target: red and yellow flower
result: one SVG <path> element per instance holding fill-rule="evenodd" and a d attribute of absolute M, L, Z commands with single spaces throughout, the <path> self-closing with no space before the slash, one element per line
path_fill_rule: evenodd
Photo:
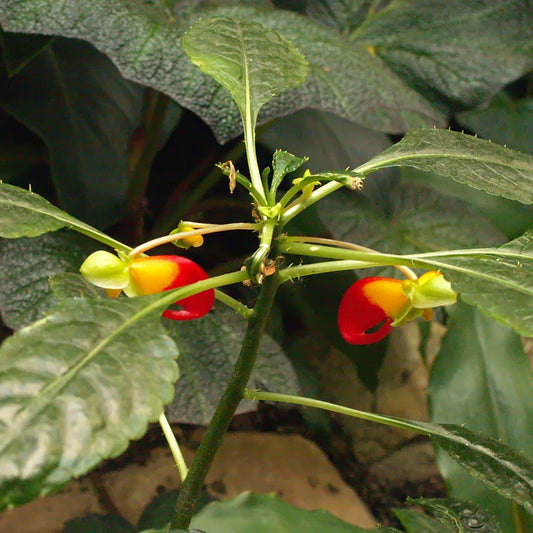
<path fill-rule="evenodd" d="M 432 307 L 455 304 L 457 298 L 456 294 L 440 272 L 434 271 L 429 271 L 416 280 L 401 280 L 384 277 L 370 277 L 359 280 L 349 287 L 341 301 L 338 312 L 338 327 L 343 338 L 350 344 L 368 344 L 376 342 L 384 338 L 390 332 L 392 327 L 401 325 L 420 316 L 426 319 L 432 319 Z"/>
<path fill-rule="evenodd" d="M 145 257 L 137 257 L 132 259 L 125 255 L 117 256 L 106 251 L 97 251 L 90 255 L 81 266 L 80 271 L 86 280 L 95 285 L 105 289 L 110 297 L 117 297 L 122 291 L 130 297 L 157 293 L 186 286 L 208 278 L 207 273 L 196 263 L 184 257 L 175 255 L 164 255 Z M 181 306 L 180 310 L 168 309 L 164 311 L 163 316 L 175 320 L 189 320 L 202 317 L 210 311 L 214 303 L 214 290 L 210 289 L 175 302 L 175 304 Z"/>

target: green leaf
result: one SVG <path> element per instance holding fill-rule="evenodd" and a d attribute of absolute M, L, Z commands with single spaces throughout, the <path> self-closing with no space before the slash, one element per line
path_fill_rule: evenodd
<path fill-rule="evenodd" d="M 130 138 L 139 124 L 142 105 L 142 89 L 123 78 L 108 58 L 87 43 L 57 38 L 33 60 L 23 71 L 0 86 L 0 98 L 5 109 L 39 135 L 47 145 L 50 153 L 52 179 L 58 195 L 59 205 L 70 213 L 92 224 L 105 227 L 115 222 L 120 213 L 127 186 L 127 149 Z"/>
<path fill-rule="evenodd" d="M 459 0 L 428 1 L 424 0 L 391 0 L 383 10 L 370 11 L 364 23 L 351 34 L 352 39 L 372 47 L 377 55 L 412 87 L 436 99 L 443 97 L 462 107 L 471 107 L 486 103 L 491 96 L 506 84 L 520 77 L 531 68 L 533 53 L 533 14 L 528 0 L 489 0 L 474 2 Z"/>
<path fill-rule="evenodd" d="M 271 184 L 271 189 L 273 195 L 286 175 L 297 170 L 310 158 L 306 157 L 298 157 L 290 153 L 283 150 L 276 150 L 273 155 L 273 159 L 272 164 L 273 172 Z"/>
<path fill-rule="evenodd" d="M 501 247 L 475 250 L 459 250 L 407 256 L 422 262 L 431 268 L 440 269 L 464 301 L 473 305 L 498 321 L 513 328 L 519 333 L 526 336 L 533 336 L 533 230 Z"/>
<path fill-rule="evenodd" d="M 146 431 L 149 423 L 156 421 L 173 394 L 173 384 L 178 376 L 175 360 L 177 349 L 160 324 L 160 307 L 148 312 L 145 307 L 162 295 L 154 295 L 149 297 L 89 300 L 78 298 L 64 300 L 45 318 L 19 331 L 5 341 L 0 348 L 0 505 L 1 509 L 24 503 L 64 485 L 70 479 L 85 473 L 105 458 L 114 457 L 126 450 L 130 440 L 140 438 Z"/>
<path fill-rule="evenodd" d="M 0 311 L 4 324 L 12 329 L 19 329 L 42 317 L 47 309 L 56 301 L 48 284 L 49 277 L 64 271 L 77 271 L 86 253 L 78 237 L 69 232 L 47 234 L 31 239 L 26 238 L 0 241 Z"/>
<path fill-rule="evenodd" d="M 457 114 L 457 120 L 463 125 L 474 131 L 484 138 L 522 152 L 532 154 L 533 150 L 533 98 L 527 98 L 520 100 L 514 100 L 505 93 L 501 91 L 491 102 L 490 106 L 484 109 L 467 111 Z"/>
<path fill-rule="evenodd" d="M 90 515 L 73 519 L 68 522 L 62 532 L 63 533 L 135 533 L 136 530 L 127 522 L 122 518 L 116 515 Z"/>
<path fill-rule="evenodd" d="M 174 400 L 168 408 L 168 418 L 173 422 L 189 423 L 205 425 L 209 422 L 231 374 L 238 355 L 246 327 L 246 322 L 225 306 L 217 304 L 213 311 L 200 320 L 184 322 L 166 321 L 167 326 L 179 349 L 181 377 L 177 383 Z M 268 390 L 298 390 L 294 371 L 279 345 L 266 334 L 261 345 L 257 362 L 254 368 L 249 387 L 262 387 Z M 251 402 L 242 401 L 238 409 L 238 414 L 254 410 L 255 406 Z"/>
<path fill-rule="evenodd" d="M 533 203 L 533 156 L 523 154 L 478 138 L 461 133 L 448 130 L 431 129 L 410 132 L 397 144 L 354 170 L 364 175 L 382 168 L 400 166 L 409 166 L 442 175 L 486 192 L 528 204 Z"/>
<path fill-rule="evenodd" d="M 469 472 L 473 476 L 481 481 L 491 489 L 523 506 L 529 513 L 533 513 L 533 464 L 527 458 L 510 447 L 494 439 L 473 432 L 461 426 L 449 424 L 442 424 L 438 426 L 434 425 L 430 427 L 438 429 L 430 434 L 433 441 Z"/>
<path fill-rule="evenodd" d="M 510 329 L 503 327 L 464 304 L 459 304 L 449 309 L 449 328 L 432 368 L 429 391 L 433 422 L 463 422 L 472 430 L 482 432 L 523 452 L 529 459 L 533 459 L 533 444 L 530 431 L 533 426 L 533 375 L 530 364 L 524 353 L 519 336 Z M 445 454 L 438 453 L 437 458 L 440 469 L 444 473 L 451 496 L 481 504 L 493 513 L 506 531 L 522 531 L 533 530 L 533 519 L 518 511 L 512 503 L 498 496 L 469 475 Z"/>
<path fill-rule="evenodd" d="M 233 499 L 223 502 L 214 502 L 208 505 L 194 517 L 190 527 L 214 533 L 272 533 L 323 533 L 366 533 L 370 531 L 347 523 L 322 510 L 308 511 L 297 508 L 280 500 L 275 495 L 261 495 L 245 492 Z"/>
<path fill-rule="evenodd" d="M 35 237 L 45 233 L 67 227 L 101 242 L 120 250 L 127 251 L 131 249 L 89 225 L 69 215 L 40 196 L 24 189 L 0 182 L 0 237 L 10 238 L 27 237 Z"/>
<path fill-rule="evenodd" d="M 443 525 L 427 515 L 415 510 L 401 508 L 403 509 L 394 509 L 394 513 L 398 518 L 405 529 L 407 533 L 450 533 L 450 529 L 444 526 Z"/>
<path fill-rule="evenodd" d="M 494 533 L 503 533 L 499 524 L 480 506 L 459 500 L 450 498 L 444 499 L 429 499 L 420 498 L 411 501 L 414 503 L 421 506 L 437 519 L 440 523 L 450 528 L 450 531 L 457 533 L 477 533 L 481 532 Z"/>
<path fill-rule="evenodd" d="M 308 64 L 304 57 L 287 39 L 255 22 L 216 17 L 198 20 L 182 39 L 183 48 L 193 63 L 227 89 L 232 96 L 239 109 L 243 122 L 249 121 L 251 129 L 255 129 L 258 114 L 261 107 L 282 91 L 302 84 L 308 76 L 309 69 Z"/>

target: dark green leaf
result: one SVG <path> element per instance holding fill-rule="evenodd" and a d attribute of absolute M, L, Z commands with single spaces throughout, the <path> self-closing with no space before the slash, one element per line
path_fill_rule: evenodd
<path fill-rule="evenodd" d="M 53 276 L 49 279 L 49 285 L 53 294 L 57 299 L 74 298 L 96 298 L 107 297 L 105 290 L 95 286 L 86 281 L 79 273 L 64 272 Z"/>
<path fill-rule="evenodd" d="M 127 149 L 129 140 L 140 121 L 142 94 L 141 88 L 124 79 L 108 58 L 86 43 L 56 39 L 20 73 L 6 82 L 0 89 L 3 106 L 15 117 L 40 135 L 50 151 L 52 175 L 61 207 L 76 216 L 100 227 L 107 227 L 116 220 L 120 212 L 127 185 Z"/>
<path fill-rule="evenodd" d="M 295 171 L 303 165 L 308 159 L 308 157 L 298 157 L 288 152 L 281 150 L 276 150 L 273 155 L 273 160 L 272 165 L 273 171 L 271 185 L 271 189 L 274 194 L 284 177 L 288 174 Z"/>
<path fill-rule="evenodd" d="M 23 69 L 27 64 L 53 41 L 53 38 L 49 37 L 19 34 L 7 33 L 0 28 L 0 45 L 4 62 L 9 76 L 13 76 Z"/>
<path fill-rule="evenodd" d="M 502 92 L 495 97 L 488 108 L 463 112 L 457 115 L 457 120 L 462 124 L 486 139 L 490 139 L 494 142 L 508 146 L 513 149 L 526 153 L 533 154 L 533 97 L 520 100 L 514 100 Z"/>
<path fill-rule="evenodd" d="M 173 384 L 178 376 L 175 360 L 177 349 L 160 325 L 159 310 L 145 311 L 146 306 L 162 296 L 155 295 L 150 297 L 91 300 L 76 298 L 61 301 L 48 316 L 16 333 L 2 344 L 0 351 L 0 508 L 22 504 L 63 485 L 67 481 L 88 471 L 105 458 L 117 456 L 125 450 L 130 440 L 140 438 L 146 430 L 149 423 L 156 420 L 173 395 Z"/>
<path fill-rule="evenodd" d="M 74 519 L 68 522 L 62 532 L 63 533 L 135 533 L 136 530 L 127 522 L 121 517 L 114 515 L 90 515 Z"/>
<path fill-rule="evenodd" d="M 260 495 L 246 492 L 227 502 L 215 502 L 208 505 L 194 517 L 191 523 L 191 527 L 214 533 L 286 533 L 368 533 L 368 530 L 346 523 L 323 510 L 308 511 L 297 508 L 280 500 L 275 495 Z"/>
<path fill-rule="evenodd" d="M 170 5 L 145 1 L 126 4 L 119 0 L 81 0 L 58 4 L 53 0 L 27 0 L 22 4 L 16 0 L 4 0 L 0 6 L 0 18 L 5 28 L 14 31 L 72 36 L 87 40 L 109 56 L 127 78 L 155 88 L 169 95 L 182 105 L 197 113 L 212 127 L 221 142 L 240 133 L 241 121 L 235 105 L 213 80 L 209 79 L 192 65 L 177 42 L 198 16 L 220 16 L 257 22 L 291 40 L 311 64 L 311 74 L 305 86 L 283 93 L 262 110 L 261 122 L 306 107 L 312 107 L 330 111 L 375 129 L 394 132 L 401 132 L 423 125 L 443 125 L 443 118 L 430 104 L 389 70 L 380 59 L 369 53 L 367 48 L 327 29 L 300 15 L 283 10 L 243 6 L 241 2 L 227 2 L 221 7 L 214 7 L 208 3 L 200 6 L 187 0 L 175 1 Z M 79 24 L 79 12 L 84 12 L 84 25 Z"/>
<path fill-rule="evenodd" d="M 169 419 L 173 422 L 200 424 L 204 425 L 209 422 L 229 378 L 238 355 L 246 327 L 246 322 L 227 307 L 218 304 L 212 312 L 200 320 L 179 323 L 167 321 L 167 326 L 180 351 L 180 367 L 182 376 L 176 385 L 175 399 L 169 407 Z M 269 336 L 265 336 L 258 356 L 249 387 L 260 387 L 269 390 L 298 390 L 294 371 L 279 346 Z M 247 412 L 255 408 L 251 402 L 242 401 L 237 412 Z"/>
<path fill-rule="evenodd" d="M 405 509 L 394 509 L 394 512 L 399 519 L 402 525 L 405 529 L 407 533 L 451 533 L 449 528 L 445 527 L 434 519 L 418 511 L 410 509 Z"/>
<path fill-rule="evenodd" d="M 448 177 L 477 189 L 524 203 L 533 203 L 533 157 L 466 134 L 447 130 L 432 129 L 409 132 L 403 140 L 354 170 L 363 174 L 386 167 L 409 166 Z"/>
<path fill-rule="evenodd" d="M 439 429 L 430 435 L 433 441 L 444 450 L 473 476 L 480 480 L 493 490 L 523 506 L 528 512 L 533 513 L 533 465 L 525 456 L 496 440 L 472 432 L 461 426 L 446 424 L 442 424 L 438 426 L 431 425 Z"/>
<path fill-rule="evenodd" d="M 46 234 L 32 239 L 25 238 L 9 240 L 5 239 L 0 240 L 0 309 L 4 324 L 13 329 L 19 329 L 42 317 L 46 310 L 56 301 L 49 286 L 49 277 L 64 271 L 77 271 L 87 253 L 84 252 L 79 239 L 76 235 L 68 232 Z"/>
<path fill-rule="evenodd" d="M 350 193 L 335 193 L 317 204 L 317 210 L 322 221 L 336 239 L 352 242 L 384 252 L 396 254 L 469 247 L 499 244 L 504 241 L 504 237 L 495 230 L 494 226 L 478 215 L 463 202 L 445 196 L 426 188 L 410 186 L 397 186 L 389 191 L 390 210 L 386 210 L 371 198 L 363 199 Z M 370 183 L 372 179 L 366 179 L 364 184 Z M 376 269 L 381 275 L 383 269 Z"/>
<path fill-rule="evenodd" d="M 487 511 L 481 507 L 468 502 L 450 498 L 446 499 L 429 499 L 420 498 L 411 501 L 414 503 L 421 506 L 433 516 L 442 524 L 450 528 L 450 531 L 457 533 L 503 533 L 501 527 Z"/>
<path fill-rule="evenodd" d="M 355 41 L 371 46 L 390 68 L 410 84 L 425 94 L 449 98 L 453 103 L 468 107 L 476 106 L 485 102 L 502 87 L 511 81 L 518 78 L 532 67 L 533 49 L 533 11 L 528 0 L 483 0 L 472 2 L 461 0 L 393 0 L 383 10 L 370 13 L 365 22 L 351 34 Z"/>
<path fill-rule="evenodd" d="M 10 238 L 29 237 L 35 237 L 45 233 L 67 227 L 108 245 L 124 251 L 129 251 L 130 248 L 111 238 L 94 228 L 69 215 L 40 196 L 29 191 L 7 184 L 0 182 L 0 237 Z"/>
<path fill-rule="evenodd" d="M 376 0 L 308 0 L 306 8 L 306 12 L 310 18 L 322 23 L 335 29 L 340 33 L 350 33 L 357 28 L 364 19 L 371 4 L 373 4 L 372 9 L 376 8 Z"/>
<path fill-rule="evenodd" d="M 517 237 L 533 226 L 533 206 L 527 205 L 498 196 L 489 195 L 484 192 L 431 172 L 421 171 L 411 167 L 403 167 L 400 172 L 402 182 L 411 185 L 422 186 L 433 189 L 440 193 L 463 201 L 469 204 L 474 211 L 491 222 L 497 228 L 510 239 Z M 367 180 L 365 187 L 373 182 L 374 178 Z"/>
<path fill-rule="evenodd" d="M 243 121 L 250 121 L 251 129 L 255 128 L 257 117 L 261 107 L 282 91 L 302 84 L 308 76 L 310 66 L 302 55 L 287 39 L 255 22 L 216 17 L 198 20 L 184 36 L 182 42 L 185 51 L 195 65 L 199 66 L 202 71 L 211 76 L 230 92 L 240 111 Z"/>
<path fill-rule="evenodd" d="M 465 305 L 459 304 L 449 309 L 450 318 L 448 331 L 432 369 L 429 392 L 432 409 L 432 420 L 436 422 L 462 422 L 471 429 L 501 440 L 533 459 L 533 443 L 530 430 L 533 426 L 533 375 L 530 364 L 524 353 L 519 336 L 511 330 L 497 324 Z M 482 505 L 493 513 L 506 531 L 522 531 L 533 530 L 533 519 L 519 512 L 512 503 L 498 496 L 469 475 L 444 453 L 437 453 L 438 461 L 452 496 Z"/>

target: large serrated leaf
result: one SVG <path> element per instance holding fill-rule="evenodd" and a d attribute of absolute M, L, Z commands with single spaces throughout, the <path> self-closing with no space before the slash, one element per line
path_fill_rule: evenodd
<path fill-rule="evenodd" d="M 49 149 L 52 177 L 61 207 L 76 216 L 101 228 L 110 226 L 119 217 L 127 187 L 127 148 L 129 140 L 139 123 L 142 105 L 142 88 L 123 78 L 110 60 L 87 43 L 56 39 L 18 74 L 0 85 L 0 100 L 3 107 L 41 137 Z"/>
<path fill-rule="evenodd" d="M 4 324 L 13 329 L 19 329 L 42 317 L 45 311 L 56 301 L 49 286 L 49 277 L 65 271 L 77 271 L 86 255 L 77 236 L 67 232 L 48 233 L 32 239 L 25 238 L 0 241 L 0 312 Z"/>
<path fill-rule="evenodd" d="M 264 26 L 254 22 L 216 17 L 198 20 L 181 40 L 184 50 L 193 62 L 230 92 L 240 111 L 243 121 L 249 121 L 251 128 L 255 128 L 257 117 L 261 107 L 282 91 L 303 84 L 309 72 L 308 63 L 300 52 L 286 39 L 275 32 L 266 30 Z"/>
<path fill-rule="evenodd" d="M 29 237 L 35 237 L 45 233 L 67 227 L 108 245 L 124 251 L 129 251 L 130 248 L 115 240 L 89 225 L 81 221 L 58 208 L 39 195 L 15 186 L 0 182 L 0 237 L 10 238 Z"/>
<path fill-rule="evenodd" d="M 47 317 L 21 330 L 5 341 L 0 350 L 0 508 L 21 504 L 61 486 L 73 477 L 87 472 L 104 458 L 117 456 L 125 450 L 130 440 L 140 438 L 147 429 L 148 423 L 156 420 L 173 395 L 173 383 L 177 378 L 176 347 L 160 325 L 160 308 L 149 313 L 144 308 L 159 296 L 112 300 L 106 299 L 89 300 L 79 298 L 63 300 Z"/>
<path fill-rule="evenodd" d="M 498 89 L 527 72 L 533 65 L 533 13 L 529 0 L 479 0 L 472 2 L 461 0 L 393 0 L 381 11 L 370 10 L 366 21 L 352 33 L 352 38 L 373 47 L 375 52 L 396 72 L 413 86 L 427 95 L 433 94 L 435 98 L 444 96 L 456 105 L 471 107 L 485 103 Z"/>
<path fill-rule="evenodd" d="M 492 436 L 521 451 L 532 460 L 533 444 L 530 430 L 533 426 L 533 374 L 518 335 L 507 328 L 503 327 L 469 307 L 459 303 L 449 309 L 449 328 L 432 369 L 429 392 L 433 422 L 463 421 L 470 429 Z M 452 496 L 482 505 L 493 513 L 506 531 L 526 531 L 533 528 L 533 517 L 529 517 L 515 509 L 512 503 L 498 496 L 469 475 L 444 453 L 438 453 L 437 457 L 440 468 L 446 479 L 448 488 Z"/>
<path fill-rule="evenodd" d="M 533 156 L 527 155 L 470 135 L 448 130 L 431 129 L 410 132 L 397 144 L 355 169 L 359 173 L 366 174 L 382 168 L 400 166 L 410 166 L 448 177 L 477 189 L 527 204 L 533 203 Z"/>
<path fill-rule="evenodd" d="M 282 501 L 276 495 L 261 495 L 245 492 L 233 499 L 223 502 L 215 502 L 208 505 L 192 518 L 191 527 L 208 532 L 221 533 L 288 533 L 368 533 L 368 530 L 346 523 L 323 510 L 308 511 L 300 509 Z"/>
<path fill-rule="evenodd" d="M 212 127 L 220 141 L 225 141 L 241 132 L 241 121 L 236 107 L 220 86 L 193 66 L 177 43 L 191 24 L 200 16 L 210 17 L 219 16 L 257 22 L 291 40 L 311 64 L 311 76 L 303 87 L 283 93 L 262 110 L 261 122 L 305 107 L 312 107 L 330 111 L 373 128 L 393 132 L 402 132 L 424 125 L 444 125 L 443 117 L 421 95 L 411 89 L 378 58 L 369 53 L 367 48 L 300 15 L 280 9 L 248 7 L 238 2 L 226 2 L 220 7 L 209 2 L 192 4 L 187 0 L 175 1 L 171 4 L 155 4 L 146 0 L 126 3 L 119 0 L 68 0 L 60 5 L 54 0 L 27 0 L 23 2 L 5 0 L 0 6 L 0 21 L 5 28 L 11 31 L 60 35 L 85 39 L 109 56 L 125 77 L 166 93 L 185 107 L 197 113 Z M 79 13 L 83 13 L 84 24 L 79 24 Z"/>
<path fill-rule="evenodd" d="M 214 311 L 200 320 L 179 323 L 166 321 L 167 326 L 180 351 L 180 359 L 181 379 L 176 383 L 175 397 L 168 409 L 168 416 L 171 421 L 206 425 L 210 420 L 219 400 L 232 373 L 246 329 L 246 322 L 230 309 L 222 305 L 216 305 Z M 249 387 L 262 387 L 268 390 L 299 390 L 293 368 L 280 347 L 271 337 L 265 335 L 260 348 L 258 358 L 249 383 Z M 251 402 L 243 401 L 236 412 L 241 413 L 256 409 Z"/>

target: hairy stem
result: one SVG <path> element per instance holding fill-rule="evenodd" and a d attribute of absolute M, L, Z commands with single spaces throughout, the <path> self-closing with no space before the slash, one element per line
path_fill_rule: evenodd
<path fill-rule="evenodd" d="M 188 475 L 180 491 L 174 516 L 168 527 L 167 532 L 172 528 L 180 529 L 187 529 L 189 525 L 206 476 L 239 403 L 243 399 L 245 389 L 255 363 L 260 343 L 278 285 L 277 275 L 273 275 L 266 278 L 261 288 L 255 308 L 253 316 L 249 319 L 248 326 L 241 350 L 231 378 L 210 422 L 205 435 L 190 467 Z"/>

